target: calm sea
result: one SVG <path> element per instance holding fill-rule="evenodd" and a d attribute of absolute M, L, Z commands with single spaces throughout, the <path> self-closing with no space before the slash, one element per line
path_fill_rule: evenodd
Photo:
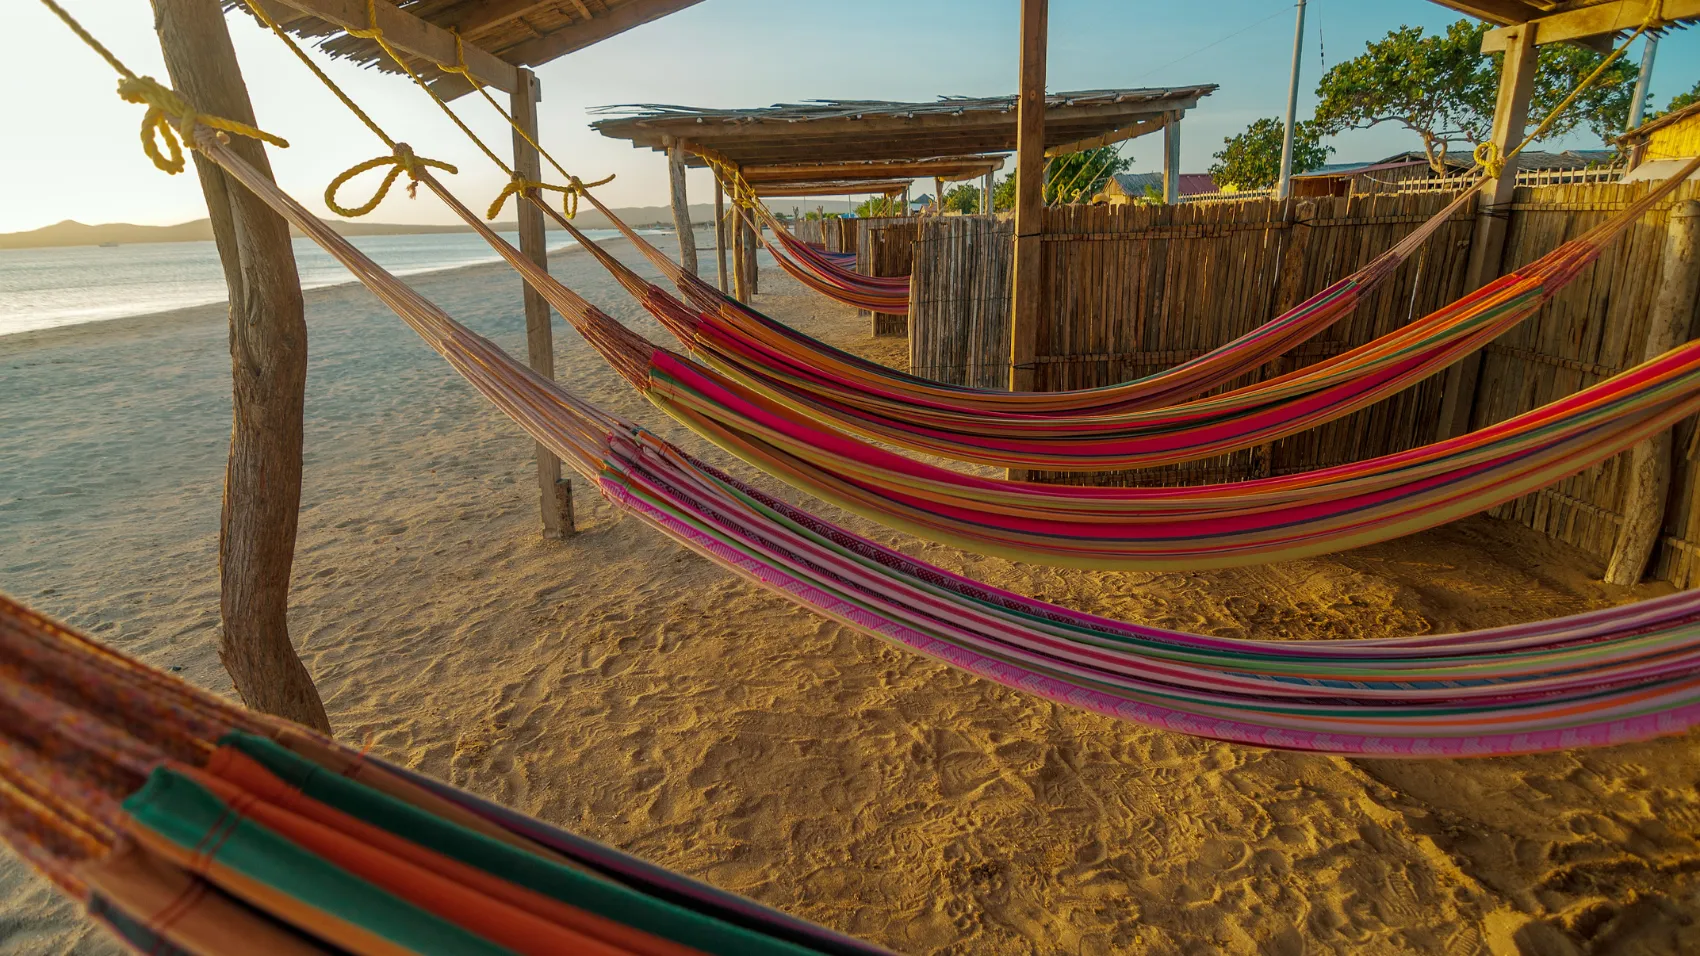
<path fill-rule="evenodd" d="M 59 247 L 0 251 L 0 335 L 151 313 L 226 301 L 226 290 L 214 242 L 192 242 L 131 244 L 112 247 Z M 473 233 L 357 237 L 351 241 L 379 264 L 398 275 L 413 275 L 497 260 L 497 256 Z M 308 239 L 297 238 L 293 245 L 304 289 L 354 282 L 352 275 Z M 617 235 L 613 230 L 587 230 L 596 239 Z M 551 249 L 573 243 L 551 236 Z M 510 233 L 503 237 L 517 244 L 517 235 Z"/>

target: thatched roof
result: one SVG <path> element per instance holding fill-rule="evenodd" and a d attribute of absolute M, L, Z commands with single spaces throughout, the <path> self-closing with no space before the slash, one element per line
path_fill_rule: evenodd
<path fill-rule="evenodd" d="M 465 42 L 513 66 L 536 66 L 692 5 L 701 0 L 378 0 L 379 4 L 392 6 L 433 26 L 457 32 Z M 398 71 L 373 40 L 348 35 L 346 25 L 365 26 L 366 0 L 264 0 L 272 15 L 299 37 L 312 39 L 329 55 L 387 71 Z M 457 78 L 444 76 L 429 59 L 409 57 L 410 64 L 429 79 L 447 82 L 450 95 L 463 92 Z M 242 9 L 242 3 L 225 0 L 227 7 Z"/>
<path fill-rule="evenodd" d="M 603 135 L 660 150 L 674 139 L 714 149 L 741 165 L 907 160 L 1009 152 L 1016 146 L 1017 98 L 1010 96 L 976 98 L 944 96 L 935 102 L 914 103 L 858 100 L 818 100 L 753 109 L 717 109 L 658 104 L 608 106 L 595 111 L 609 117 L 592 124 Z M 1185 87 L 1081 91 L 1049 94 L 1045 124 L 1047 149 L 1097 138 L 1114 141 L 1161 129 L 1166 117 L 1181 115 L 1218 88 L 1212 83 Z"/>

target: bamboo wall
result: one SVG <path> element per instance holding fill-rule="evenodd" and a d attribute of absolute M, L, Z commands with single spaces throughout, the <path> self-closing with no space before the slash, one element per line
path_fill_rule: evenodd
<path fill-rule="evenodd" d="M 1013 258 L 1013 222 L 982 216 L 924 217 L 918 221 L 914 244 L 908 331 L 911 373 L 949 383 L 990 388 L 1008 387 L 1010 293 Z"/>
<path fill-rule="evenodd" d="M 858 238 L 858 271 L 865 275 L 884 277 L 908 276 L 912 272 L 914 242 L 917 229 L 914 217 L 863 219 Z M 898 336 L 907 334 L 908 314 L 876 313 L 869 313 L 874 336 Z"/>
<path fill-rule="evenodd" d="M 1700 198 L 1700 184 L 1687 184 L 1677 196 L 1637 222 L 1543 310 L 1486 347 L 1473 408 L 1472 427 L 1482 427 L 1585 388 L 1641 362 L 1651 309 L 1662 274 L 1662 254 L 1670 210 L 1677 200 Z M 1495 509 L 1490 513 L 1520 522 L 1602 557 L 1610 555 L 1622 517 L 1621 506 L 1627 491 L 1627 452 L 1548 488 Z M 1645 193 L 1650 185 L 1591 184 L 1518 188 L 1513 204 L 1505 262 L 1506 269 L 1519 267 L 1603 221 Z M 1692 420 L 1676 429 L 1677 459 L 1664 535 L 1648 573 L 1686 587 L 1700 580 L 1700 492 L 1695 465 L 1683 455 L 1694 435 Z"/>
<path fill-rule="evenodd" d="M 1049 318 L 1036 350 L 1038 388 L 1070 390 L 1127 381 L 1176 364 L 1248 331 L 1361 265 L 1450 201 L 1449 192 L 1167 206 L 1072 206 L 1047 209 L 1042 295 Z M 1472 423 L 1479 428 L 1588 386 L 1639 361 L 1658 276 L 1671 201 L 1633 227 L 1547 308 L 1485 349 Z M 922 219 L 915 242 L 910 330 L 911 370 L 951 383 L 997 388 L 1006 385 L 1012 225 L 980 217 Z M 1442 377 L 1438 375 L 1369 409 L 1264 447 L 1173 467 L 1107 475 L 1035 475 L 1053 480 L 1100 484 L 1167 484 L 1228 481 L 1321 468 L 1409 448 L 1435 440 Z M 1445 226 L 1350 318 L 1233 386 L 1290 370 L 1369 341 L 1463 294 L 1473 226 L 1468 216 Z M 1598 555 L 1609 555 L 1620 523 L 1627 455 L 1493 511 Z M 1519 188 L 1511 213 L 1506 269 L 1521 266 L 1625 207 L 1645 185 L 1574 184 Z M 1680 456 L 1664 538 L 1649 573 L 1687 587 L 1700 579 L 1700 465 Z M 1679 451 L 1695 439 L 1689 422 L 1675 434 Z M 1677 199 L 1700 197 L 1700 185 L 1689 185 Z"/>
<path fill-rule="evenodd" d="M 790 222 L 791 233 L 802 241 L 820 244 L 824 243 L 822 220 L 812 220 L 803 219 Z"/>

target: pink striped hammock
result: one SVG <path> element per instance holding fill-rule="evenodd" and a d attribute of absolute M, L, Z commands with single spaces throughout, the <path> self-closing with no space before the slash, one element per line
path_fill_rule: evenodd
<path fill-rule="evenodd" d="M 926 564 L 827 523 L 704 464 L 640 428 L 587 404 L 464 327 L 378 266 L 201 129 L 194 132 L 196 148 L 267 202 L 357 276 L 483 395 L 630 515 L 721 565 L 820 614 L 1006 685 L 1073 706 L 1160 728 L 1228 741 L 1325 753 L 1444 757 L 1518 753 L 1618 743 L 1686 731 L 1700 719 L 1700 591 L 1554 620 L 1461 634 L 1355 641 L 1270 641 L 1214 638 L 1112 621 L 1014 595 Z M 1700 342 L 1677 349 L 1576 396 L 1577 403 L 1606 411 L 1598 429 L 1659 428 L 1700 404 Z M 587 326 L 587 334 L 610 341 L 636 337 L 612 320 Z M 553 297 L 576 310 L 594 310 L 564 289 Z M 622 374 L 642 374 L 640 365 L 621 365 Z"/>

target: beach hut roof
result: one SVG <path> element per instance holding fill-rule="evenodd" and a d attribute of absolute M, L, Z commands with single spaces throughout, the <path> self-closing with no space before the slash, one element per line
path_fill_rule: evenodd
<path fill-rule="evenodd" d="M 426 77 L 439 94 L 451 98 L 472 90 L 464 79 L 440 70 L 438 63 L 454 64 L 452 35 L 445 56 L 417 56 L 426 46 L 435 53 L 450 30 L 464 39 L 468 63 L 487 85 L 503 87 L 490 72 L 479 69 L 479 61 L 488 56 L 508 67 L 537 66 L 695 4 L 702 0 L 388 0 L 375 5 L 388 40 L 407 55 L 409 65 Z M 259 0 L 270 16 L 299 38 L 313 39 L 326 54 L 389 72 L 401 72 L 374 40 L 350 35 L 348 29 L 366 27 L 367 4 L 361 0 Z M 226 9 L 246 9 L 244 0 L 223 0 Z"/>
<path fill-rule="evenodd" d="M 836 163 L 903 160 L 1010 152 L 1016 145 L 1017 99 L 1014 95 L 993 97 L 943 97 L 931 103 L 858 100 L 816 100 L 751 109 L 720 109 L 658 104 L 632 104 L 604 107 L 595 112 L 607 117 L 592 124 L 603 135 L 662 151 L 674 140 L 713 149 L 743 167 L 790 163 Z M 1180 87 L 1077 91 L 1048 95 L 1044 139 L 1048 151 L 1062 152 L 1108 144 L 1162 129 L 1217 89 L 1213 83 Z"/>

